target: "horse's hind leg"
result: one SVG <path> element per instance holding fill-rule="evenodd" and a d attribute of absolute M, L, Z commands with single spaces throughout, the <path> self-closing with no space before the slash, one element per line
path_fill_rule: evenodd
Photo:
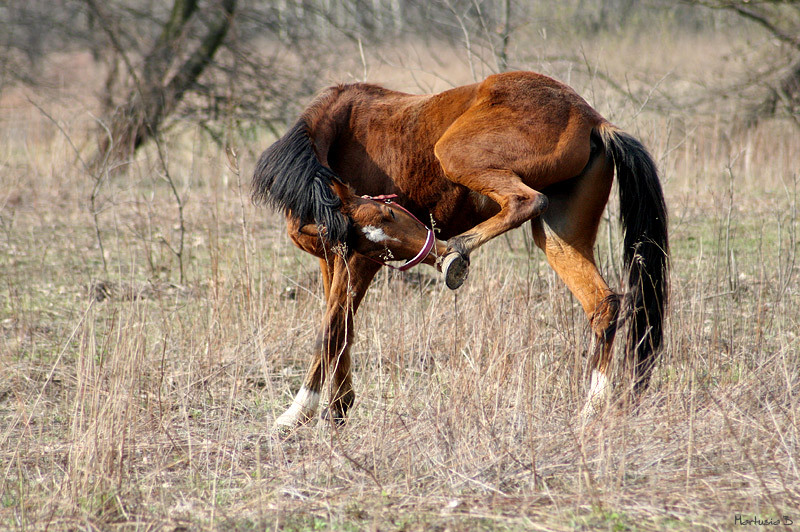
<path fill-rule="evenodd" d="M 435 144 L 434 151 L 447 179 L 493 200 L 499 207 L 499 211 L 467 231 L 448 240 L 448 252 L 442 267 L 448 287 L 457 289 L 465 276 L 470 253 L 481 245 L 505 232 L 542 215 L 548 208 L 548 197 L 536 188 L 568 179 L 579 174 L 589 160 L 591 147 L 588 132 L 580 118 L 573 122 L 569 120 L 570 110 L 566 110 L 566 117 L 559 116 L 562 121 L 545 120 L 533 127 L 515 111 L 502 105 L 495 107 L 480 105 L 459 117 Z"/>
<path fill-rule="evenodd" d="M 550 207 L 543 217 L 532 220 L 533 235 L 537 246 L 544 250 L 549 263 L 582 305 L 594 334 L 594 350 L 588 363 L 592 371 L 589 395 L 583 414 L 591 415 L 604 403 L 610 390 L 609 373 L 613 342 L 616 331 L 620 297 L 612 292 L 596 267 L 593 250 L 597 229 L 608 197 L 613 176 L 613 169 L 602 155 L 598 155 L 590 164 L 582 175 L 549 192 Z"/>
<path fill-rule="evenodd" d="M 500 206 L 500 211 L 495 215 L 467 231 L 448 240 L 448 252 L 442 266 L 447 286 L 452 289 L 458 288 L 465 279 L 470 253 L 488 241 L 511 229 L 518 227 L 528 220 L 539 216 L 547 209 L 548 201 L 545 195 L 524 184 L 520 178 L 510 170 L 483 168 L 479 170 L 455 172 L 445 149 L 441 149 L 436 151 L 448 178 L 490 198 Z"/>

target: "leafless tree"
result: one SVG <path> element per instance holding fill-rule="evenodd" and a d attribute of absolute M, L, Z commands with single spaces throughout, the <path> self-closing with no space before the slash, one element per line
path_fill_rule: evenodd
<path fill-rule="evenodd" d="M 0 4 L 0 19 L 7 23 L 0 35 L 0 88 L 13 81 L 36 85 L 36 62 L 56 50 L 89 50 L 98 62 L 104 64 L 105 81 L 100 100 L 102 105 L 96 161 L 127 161 L 136 149 L 180 119 L 201 125 L 221 143 L 233 128 L 273 128 L 277 134 L 296 113 L 299 105 L 320 87 L 320 73 L 328 70 L 345 46 L 377 47 L 395 39 L 422 39 L 434 45 L 444 42 L 467 48 L 482 71 L 501 71 L 520 67 L 513 53 L 518 30 L 532 24 L 555 27 L 566 23 L 570 32 L 616 31 L 629 19 L 634 22 L 647 17 L 629 14 L 636 10 L 660 16 L 665 9 L 654 0 L 641 6 L 631 0 L 565 0 L 556 6 L 510 0 L 300 0 L 171 0 L 167 3 L 144 0 L 10 0 L 9 5 Z M 683 3 L 686 12 L 701 11 Z"/>
<path fill-rule="evenodd" d="M 776 74 L 766 78 L 766 93 L 760 101 L 748 110 L 747 122 L 751 126 L 763 118 L 785 113 L 800 126 L 800 2 L 789 0 L 689 0 L 691 4 L 707 8 L 727 11 L 735 14 L 763 28 L 774 40 L 790 52 L 778 59 L 783 64 L 771 65 Z"/>
<path fill-rule="evenodd" d="M 126 36 L 132 42 L 136 42 L 126 31 L 107 3 L 96 0 L 85 0 L 91 15 L 99 21 L 99 26 L 108 39 L 114 58 L 106 83 L 105 118 L 110 135 L 104 133 L 100 138 L 97 160 L 112 161 L 124 160 L 144 142 L 157 134 L 166 117 L 170 115 L 198 80 L 219 49 L 231 25 L 237 0 L 217 0 L 209 4 L 201 4 L 196 0 L 173 0 L 168 18 L 160 24 L 160 32 L 140 59 L 130 53 L 130 47 L 125 41 Z M 120 77 L 117 68 L 121 62 L 125 73 Z"/>

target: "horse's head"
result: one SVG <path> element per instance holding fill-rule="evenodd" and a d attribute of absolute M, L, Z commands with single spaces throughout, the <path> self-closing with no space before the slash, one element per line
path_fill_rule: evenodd
<path fill-rule="evenodd" d="M 399 269 L 406 269 L 418 263 L 435 265 L 437 257 L 441 257 L 446 250 L 446 243 L 436 239 L 432 231 L 399 204 L 379 198 L 359 197 L 347 186 L 336 182 L 333 189 L 342 200 L 344 214 L 352 220 L 352 227 L 348 242 L 349 246 L 355 251 L 379 262 L 394 261 L 408 261 Z"/>

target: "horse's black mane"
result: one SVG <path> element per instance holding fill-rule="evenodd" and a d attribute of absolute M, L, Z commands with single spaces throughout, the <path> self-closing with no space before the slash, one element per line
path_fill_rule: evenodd
<path fill-rule="evenodd" d="M 325 228 L 325 237 L 328 241 L 336 243 L 345 242 L 350 229 L 350 220 L 341 212 L 342 202 L 332 189 L 332 180 L 340 180 L 333 171 L 322 164 L 315 153 L 313 144 L 308 131 L 308 123 L 301 118 L 287 133 L 263 152 L 258 161 L 253 175 L 252 188 L 253 199 L 259 203 L 265 203 L 292 217 L 302 224 L 314 223 Z"/>

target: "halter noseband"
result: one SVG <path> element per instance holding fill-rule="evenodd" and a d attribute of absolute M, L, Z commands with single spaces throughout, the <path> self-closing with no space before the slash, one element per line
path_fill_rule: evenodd
<path fill-rule="evenodd" d="M 362 198 L 376 201 L 381 201 L 387 204 L 392 204 L 410 216 L 427 230 L 427 235 L 425 243 L 415 257 L 406 261 L 406 263 L 398 267 L 391 265 L 384 261 L 365 256 L 375 262 L 393 269 L 400 271 L 405 271 L 415 266 L 423 261 L 428 255 L 433 248 L 435 243 L 435 235 L 433 230 L 429 228 L 408 210 L 401 205 L 391 200 L 398 196 L 394 194 L 374 196 L 363 195 Z"/>

